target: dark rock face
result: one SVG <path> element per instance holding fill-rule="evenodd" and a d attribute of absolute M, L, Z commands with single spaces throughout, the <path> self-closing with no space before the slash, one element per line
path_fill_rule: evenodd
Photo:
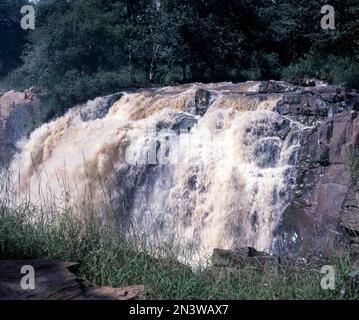
<path fill-rule="evenodd" d="M 269 81 L 261 84 L 259 94 L 283 93 L 283 98 L 276 104 L 277 112 L 287 118 L 303 124 L 300 147 L 297 158 L 292 160 L 297 170 L 295 185 L 290 203 L 282 217 L 282 221 L 275 233 L 274 252 L 279 254 L 330 255 L 335 248 L 348 242 L 347 231 L 357 234 L 359 230 L 359 191 L 352 186 L 347 163 L 350 152 L 359 146 L 359 118 L 357 112 L 359 93 L 338 87 L 318 87 L 310 85 L 306 88 L 300 87 L 291 87 L 285 83 Z M 258 146 L 256 158 L 258 167 L 275 164 L 277 157 L 277 151 L 276 144 L 269 139 L 268 143 Z"/>
<path fill-rule="evenodd" d="M 266 168 L 275 167 L 277 164 L 280 158 L 280 144 L 278 140 L 274 138 L 272 139 L 268 139 L 265 141 L 260 142 L 256 145 L 254 153 L 255 157 L 253 160 L 255 161 L 258 167 L 262 168 Z"/>
<path fill-rule="evenodd" d="M 24 137 L 31 133 L 31 132 L 39 122 L 41 108 L 40 103 L 36 96 L 33 89 L 30 89 L 23 92 L 10 91 L 3 94 L 0 98 L 0 165 L 2 165 L 10 160 L 12 156 L 16 151 L 16 143 Z"/>
<path fill-rule="evenodd" d="M 103 97 L 99 97 L 94 100 L 90 101 L 85 104 L 81 106 L 80 116 L 82 121 L 86 122 L 91 121 L 98 119 L 104 118 L 114 103 L 122 97 L 122 93 L 118 93 Z"/>
<path fill-rule="evenodd" d="M 195 111 L 196 115 L 203 116 L 207 111 L 209 107 L 211 96 L 211 92 L 201 89 L 200 89 L 196 92 L 195 101 Z"/>
<path fill-rule="evenodd" d="M 284 98 L 278 105 L 278 112 L 283 115 L 297 116 L 305 116 L 309 117 L 313 116 L 318 117 L 327 117 L 329 112 L 327 105 L 319 95 L 306 94 L 300 95 L 296 94 L 292 94 L 284 97 Z"/>
<path fill-rule="evenodd" d="M 340 225 L 344 228 L 349 231 L 349 232 L 354 238 L 359 235 L 359 186 L 354 186 L 349 189 L 342 207 L 342 210 L 340 220 Z M 355 241 L 355 239 L 352 240 Z"/>
<path fill-rule="evenodd" d="M 296 88 L 288 84 L 288 83 L 270 80 L 271 81 L 264 81 L 260 84 L 258 93 L 264 94 L 279 93 L 290 92 L 295 91 Z"/>
<path fill-rule="evenodd" d="M 296 185 L 293 191 L 293 198 L 283 217 L 282 223 L 276 233 L 277 240 L 274 247 L 279 253 L 287 252 L 305 254 L 311 253 L 327 255 L 331 254 L 333 249 L 341 245 L 347 241 L 346 233 L 343 227 L 348 230 L 359 230 L 359 195 L 358 190 L 352 187 L 347 164 L 348 156 L 353 149 L 358 147 L 359 133 L 359 118 L 355 110 L 357 95 L 341 89 L 330 87 L 318 90 L 315 86 L 312 91 L 297 95 L 287 95 L 278 104 L 278 112 L 302 123 L 309 127 L 302 132 L 301 145 L 297 161 L 297 172 Z"/>
<path fill-rule="evenodd" d="M 234 250 L 229 250 L 215 249 L 212 256 L 212 262 L 213 266 L 218 267 L 225 267 L 242 268 L 248 265 L 256 267 L 261 267 L 271 265 L 277 266 L 280 262 L 280 258 L 278 257 L 269 255 L 263 252 L 260 252 L 255 249 L 251 247 Z"/>
<path fill-rule="evenodd" d="M 179 134 L 183 133 L 188 132 L 192 129 L 192 127 L 198 123 L 197 119 L 193 116 L 188 114 L 182 113 L 177 113 L 172 121 L 167 121 L 169 122 L 162 121 L 157 124 L 156 128 L 157 132 L 164 130 L 171 130 Z"/>

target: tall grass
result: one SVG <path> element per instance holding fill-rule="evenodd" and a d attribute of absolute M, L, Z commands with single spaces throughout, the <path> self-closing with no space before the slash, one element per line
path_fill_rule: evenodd
<path fill-rule="evenodd" d="M 322 276 L 318 270 L 304 264 L 292 265 L 287 264 L 258 267 L 247 266 L 241 269 L 212 267 L 205 261 L 195 270 L 177 261 L 177 247 L 172 245 L 159 246 L 162 254 L 156 258 L 146 245 L 146 240 L 139 237 L 135 244 L 127 239 L 117 230 L 115 224 L 105 224 L 90 211 L 79 215 L 69 208 L 59 208 L 51 213 L 49 218 L 45 209 L 24 201 L 19 204 L 11 204 L 3 193 L 0 202 L 0 259 L 30 259 L 63 260 L 79 263 L 79 275 L 87 279 L 95 286 L 107 286 L 120 287 L 137 284 L 145 286 L 145 299 L 358 299 L 358 283 L 347 275 L 352 270 L 348 259 L 336 260 L 332 262 L 338 273 L 338 285 L 334 291 L 324 291 L 320 285 Z M 41 217 L 34 222 L 34 216 Z"/>

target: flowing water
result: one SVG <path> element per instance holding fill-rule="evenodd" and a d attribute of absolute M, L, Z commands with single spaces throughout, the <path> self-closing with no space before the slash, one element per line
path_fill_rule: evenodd
<path fill-rule="evenodd" d="M 120 227 L 128 233 L 146 234 L 151 245 L 160 245 L 172 240 L 179 241 L 186 253 L 196 253 L 196 259 L 210 254 L 215 247 L 228 249 L 248 246 L 271 252 L 274 239 L 273 232 L 280 222 L 283 212 L 290 202 L 295 173 L 296 156 L 300 140 L 301 128 L 299 124 L 278 114 L 275 109 L 281 95 L 257 95 L 258 83 L 250 82 L 237 85 L 226 83 L 205 85 L 195 84 L 123 94 L 103 117 L 84 121 L 81 115 L 82 107 L 74 107 L 64 116 L 42 126 L 33 132 L 29 139 L 20 143 L 21 152 L 16 155 L 11 165 L 18 199 L 27 198 L 37 204 L 48 201 L 57 205 L 79 207 L 90 202 L 92 208 L 106 220 L 110 214 L 114 215 Z M 202 115 L 196 114 L 195 95 L 199 88 L 211 91 L 208 110 Z"/>

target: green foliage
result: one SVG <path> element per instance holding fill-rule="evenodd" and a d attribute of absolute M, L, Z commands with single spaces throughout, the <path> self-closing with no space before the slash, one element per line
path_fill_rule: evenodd
<path fill-rule="evenodd" d="M 154 0 L 71 0 L 41 0 L 36 5 L 36 30 L 29 32 L 30 41 L 23 52 L 23 65 L 11 75 L 11 86 L 20 88 L 35 86 L 41 89 L 47 101 L 52 100 L 48 108 L 51 114 L 60 114 L 76 103 L 128 87 L 167 85 L 197 81 L 203 82 L 284 79 L 295 81 L 305 78 L 316 78 L 346 85 L 351 88 L 358 88 L 359 44 L 358 26 L 359 22 L 359 3 L 355 0 L 332 0 L 336 15 L 336 30 L 322 30 L 320 23 L 323 16 L 320 11 L 322 6 L 327 4 L 326 0 L 295 1 L 239 0 L 162 0 L 160 8 L 156 7 Z M 0 64 L 2 55 L 17 60 L 24 46 L 24 38 L 8 33 L 16 43 L 11 52 L 0 46 Z M 10 30 L 14 33 L 19 32 L 13 21 Z M 9 0 L 4 0 L 1 5 L 9 9 Z M 18 7 L 12 6 L 12 16 L 16 16 Z"/>
<path fill-rule="evenodd" d="M 297 1 L 291 0 L 282 2 L 279 6 L 286 8 L 285 12 L 278 10 L 279 14 L 284 14 L 284 16 L 272 24 L 277 31 L 282 47 L 280 55 L 282 60 L 289 62 L 281 67 L 281 77 L 287 80 L 293 81 L 308 78 L 315 78 L 328 81 L 332 83 L 345 85 L 350 88 L 359 88 L 359 76 L 357 71 L 359 66 L 359 36 L 357 30 L 359 22 L 359 5 L 357 1 L 353 0 L 335 0 L 330 3 L 335 9 L 336 30 L 323 30 L 320 26 L 320 21 L 323 16 L 320 12 L 320 8 L 324 5 L 328 4 L 327 1 L 307 1 L 298 3 Z"/>
<path fill-rule="evenodd" d="M 246 0 L 216 1 L 162 1 L 160 11 L 155 5 L 154 1 L 143 0 L 129 1 L 77 0 L 69 2 L 61 1 L 41 1 L 36 5 L 37 19 L 36 30 L 31 33 L 30 44 L 24 52 L 24 65 L 11 75 L 11 81 L 14 87 L 28 87 L 34 85 L 51 97 L 51 113 L 60 114 L 75 103 L 101 95 L 116 91 L 124 87 L 135 86 L 164 85 L 190 81 L 211 81 L 255 79 L 274 76 L 278 63 L 278 56 L 274 53 L 256 49 L 256 54 L 251 54 L 255 48 L 261 47 L 265 25 L 258 13 L 257 3 Z"/>
<path fill-rule="evenodd" d="M 294 81 L 299 79 L 314 78 L 328 81 L 335 84 L 339 84 L 347 86 L 348 88 L 359 89 L 359 56 L 351 57 L 339 57 L 332 55 L 325 57 L 317 53 L 310 53 L 304 58 L 282 69 L 281 74 L 283 79 L 290 81 Z"/>
<path fill-rule="evenodd" d="M 348 159 L 347 164 L 348 169 L 351 176 L 352 181 L 354 184 L 358 184 L 359 182 L 359 149 L 354 149 L 349 155 Z"/>
<path fill-rule="evenodd" d="M 113 1 L 91 0 L 68 1 L 40 1 L 35 8 L 39 12 L 35 31 L 31 33 L 31 42 L 24 52 L 24 65 L 13 74 L 11 78 L 12 83 L 16 86 L 28 87 L 34 85 L 40 89 L 56 101 L 53 106 L 57 105 L 56 113 L 61 113 L 75 103 L 101 95 L 117 91 L 124 87 L 135 86 L 139 83 L 146 84 L 143 80 L 150 58 L 147 54 L 152 46 L 151 39 L 144 39 L 143 35 L 150 35 L 152 25 L 149 21 L 153 18 L 154 8 L 144 4 L 147 1 Z"/>
<path fill-rule="evenodd" d="M 334 70 L 334 76 L 335 74 L 333 81 L 335 83 L 344 84 L 346 87 L 354 89 L 359 89 L 359 56 L 357 56 L 353 59 L 348 58 L 340 61 L 342 61 L 342 64 L 335 65 Z"/>
<path fill-rule="evenodd" d="M 20 63 L 20 59 L 21 53 L 26 42 L 26 32 L 20 28 L 20 10 L 23 5 L 27 4 L 28 1 L 24 0 L 1 0 L 0 3 L 0 77 L 5 75 Z"/>

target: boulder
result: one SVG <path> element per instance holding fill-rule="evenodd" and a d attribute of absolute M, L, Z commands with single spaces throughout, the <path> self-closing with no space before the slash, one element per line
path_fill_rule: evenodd
<path fill-rule="evenodd" d="M 135 285 L 132 286 L 121 288 L 104 287 L 98 288 L 90 288 L 85 291 L 84 299 L 87 300 L 126 300 L 143 300 L 144 298 L 145 287 L 142 285 Z"/>
<path fill-rule="evenodd" d="M 211 92 L 208 91 L 203 89 L 198 89 L 195 96 L 195 114 L 201 116 L 203 116 L 207 111 L 209 107 L 211 96 Z"/>
<path fill-rule="evenodd" d="M 184 132 L 189 132 L 192 128 L 192 127 L 198 123 L 197 119 L 193 116 L 189 114 L 181 113 L 176 113 L 173 118 L 171 116 L 171 120 L 165 121 L 160 121 L 156 126 L 156 131 L 158 132 L 164 130 L 171 130 L 177 133 L 178 134 L 180 134 Z"/>
<path fill-rule="evenodd" d="M 289 84 L 285 82 L 277 81 L 269 80 L 271 81 L 264 81 L 260 84 L 259 88 L 258 93 L 262 94 L 266 94 L 281 93 L 290 92 L 295 90 L 295 87 L 294 87 Z"/>
<path fill-rule="evenodd" d="M 85 104 L 81 106 L 80 116 L 82 121 L 86 122 L 91 121 L 98 119 L 104 118 L 107 114 L 109 110 L 113 105 L 115 102 L 121 98 L 123 94 L 121 93 L 117 93 L 115 94 L 114 94 L 102 97 L 99 97 L 93 100 L 89 101 Z"/>
<path fill-rule="evenodd" d="M 3 162 L 7 162 L 16 151 L 16 143 L 20 140 L 25 137 L 39 124 L 39 120 L 41 117 L 41 106 L 34 89 L 32 88 L 22 92 L 14 91 L 14 90 L 4 93 L 0 98 L 0 158 Z"/>
<path fill-rule="evenodd" d="M 143 298 L 144 290 L 144 286 L 132 286 L 124 288 L 111 288 L 107 287 L 99 288 L 94 288 L 85 280 L 77 276 L 77 264 L 73 263 L 57 261 L 46 261 L 32 260 L 16 261 L 10 260 L 8 261 L 0 261 L 0 300 L 134 300 Z M 25 275 L 20 273 L 23 266 L 30 266 L 34 268 L 35 276 L 35 286 L 34 290 L 26 290 L 21 287 L 21 281 Z"/>
<path fill-rule="evenodd" d="M 12 90 L 10 91 L 5 93 L 1 95 L 0 100 L 0 118 L 4 121 L 6 121 L 9 117 L 13 108 L 17 105 L 25 104 L 23 103 L 26 102 L 26 94 L 23 92 L 19 92 Z"/>
<path fill-rule="evenodd" d="M 316 85 L 316 80 L 312 79 L 305 79 L 303 82 L 303 86 L 306 87 L 315 87 Z"/>
<path fill-rule="evenodd" d="M 247 266 L 260 267 L 271 265 L 276 265 L 280 264 L 280 258 L 276 256 L 272 256 L 264 252 L 257 251 L 257 250 L 251 247 L 250 247 L 233 250 L 215 249 L 212 255 L 212 263 L 214 267 L 242 268 Z"/>

